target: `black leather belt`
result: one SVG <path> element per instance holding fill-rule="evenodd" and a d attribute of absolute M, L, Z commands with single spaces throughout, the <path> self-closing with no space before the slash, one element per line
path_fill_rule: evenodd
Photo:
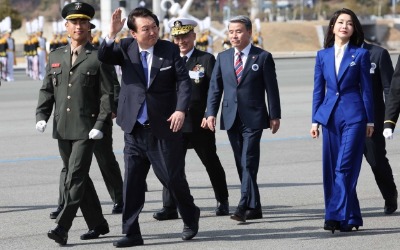
<path fill-rule="evenodd" d="M 143 124 L 137 121 L 135 125 L 135 126 L 140 127 L 146 129 L 150 128 L 150 123 L 147 121 L 144 123 Z"/>

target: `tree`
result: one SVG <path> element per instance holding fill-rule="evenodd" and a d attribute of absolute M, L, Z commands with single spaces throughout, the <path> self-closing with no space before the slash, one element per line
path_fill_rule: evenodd
<path fill-rule="evenodd" d="M 11 7 L 10 0 L 0 0 L 0 6 L 2 6 L 2 8 L 0 10 L 0 20 L 3 20 L 5 17 L 10 16 L 12 25 L 12 30 L 15 30 L 21 28 L 22 24 L 22 18 L 19 12 Z"/>

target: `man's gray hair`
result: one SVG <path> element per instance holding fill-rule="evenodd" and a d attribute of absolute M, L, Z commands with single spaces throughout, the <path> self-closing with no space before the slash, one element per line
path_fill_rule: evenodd
<path fill-rule="evenodd" d="M 234 17 L 229 20 L 229 23 L 241 23 L 245 25 L 246 29 L 251 31 L 252 29 L 252 23 L 249 17 L 243 15 L 239 15 Z"/>

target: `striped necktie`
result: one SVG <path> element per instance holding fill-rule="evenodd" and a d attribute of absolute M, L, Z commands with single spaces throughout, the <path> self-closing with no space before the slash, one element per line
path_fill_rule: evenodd
<path fill-rule="evenodd" d="M 243 67 L 243 63 L 241 58 L 242 52 L 236 52 L 236 58 L 234 66 L 235 70 L 236 78 L 237 78 L 237 82 L 239 85 L 242 75 Z"/>

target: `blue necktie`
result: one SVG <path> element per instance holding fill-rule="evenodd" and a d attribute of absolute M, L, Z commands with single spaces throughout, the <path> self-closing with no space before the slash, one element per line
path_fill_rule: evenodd
<path fill-rule="evenodd" d="M 146 87 L 147 89 L 148 81 L 148 72 L 147 55 L 148 51 L 141 51 L 141 62 L 143 67 L 145 79 Z M 148 122 L 147 107 L 146 101 L 145 99 L 139 111 L 138 118 L 137 120 L 142 124 L 144 124 L 147 120 Z"/>

